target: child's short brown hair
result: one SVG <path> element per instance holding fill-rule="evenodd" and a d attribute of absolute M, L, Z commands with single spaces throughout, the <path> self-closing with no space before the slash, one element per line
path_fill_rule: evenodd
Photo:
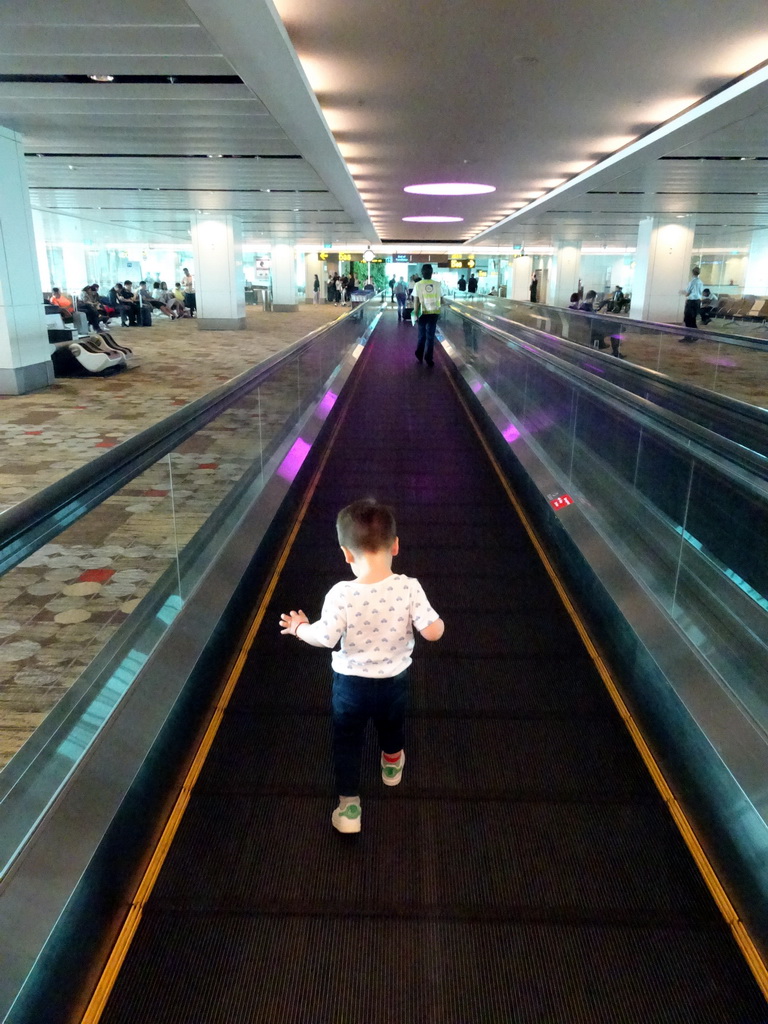
<path fill-rule="evenodd" d="M 390 508 L 372 499 L 361 499 L 350 504 L 339 512 L 336 524 L 339 544 L 356 553 L 369 552 L 377 552 L 391 547 L 397 536 L 394 514 Z"/>

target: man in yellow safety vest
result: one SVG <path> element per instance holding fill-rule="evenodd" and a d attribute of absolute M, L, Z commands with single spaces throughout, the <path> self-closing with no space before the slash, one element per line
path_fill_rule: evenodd
<path fill-rule="evenodd" d="M 422 279 L 415 286 L 413 292 L 414 312 L 417 319 L 418 331 L 418 341 L 415 355 L 420 364 L 423 360 L 429 366 L 433 366 L 433 352 L 437 321 L 440 315 L 441 301 L 441 284 L 432 280 L 433 268 L 431 264 L 424 264 L 421 271 Z"/>

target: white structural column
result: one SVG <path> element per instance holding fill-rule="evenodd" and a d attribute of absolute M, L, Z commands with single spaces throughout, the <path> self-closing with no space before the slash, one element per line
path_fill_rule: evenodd
<path fill-rule="evenodd" d="M 691 277 L 691 258 L 695 226 L 692 218 L 678 219 L 666 223 L 652 217 L 642 219 L 639 227 L 633 279 L 631 312 L 632 318 L 668 323 L 682 322 L 685 297 L 681 293 L 686 287 Z"/>
<path fill-rule="evenodd" d="M 293 245 L 279 243 L 272 246 L 272 290 L 273 294 L 272 305 L 273 310 L 277 312 L 296 312 L 298 308 L 296 285 L 296 255 Z"/>
<path fill-rule="evenodd" d="M 753 232 L 747 264 L 743 292 L 748 295 L 762 296 L 768 294 L 768 230 L 759 230 Z"/>
<path fill-rule="evenodd" d="M 15 395 L 46 387 L 55 380 L 43 303 L 32 217 L 21 136 L 0 126 L 0 288 L 0 394 Z"/>
<path fill-rule="evenodd" d="M 194 216 L 192 223 L 192 240 L 195 259 L 195 285 L 198 327 L 203 330 L 237 330 L 246 328 L 244 282 L 242 251 L 242 230 L 239 218 L 213 212 Z"/>
<path fill-rule="evenodd" d="M 581 254 L 581 242 L 565 242 L 558 245 L 555 251 L 549 278 L 549 291 L 548 304 L 562 306 L 568 306 L 571 294 L 577 292 L 580 274 Z"/>
<path fill-rule="evenodd" d="M 511 299 L 529 301 L 530 297 L 530 286 L 533 270 L 533 261 L 531 256 L 521 256 L 514 259 L 511 268 L 511 293 L 507 297 Z"/>

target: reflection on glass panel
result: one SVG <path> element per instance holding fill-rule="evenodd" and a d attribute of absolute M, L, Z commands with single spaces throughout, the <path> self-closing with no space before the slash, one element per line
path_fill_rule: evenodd
<path fill-rule="evenodd" d="M 516 324 L 536 329 L 585 347 L 590 347 L 665 374 L 676 380 L 688 383 L 761 407 L 768 407 L 768 362 L 764 357 L 764 346 L 743 338 L 728 336 L 756 328 L 718 318 L 706 326 L 707 334 L 691 334 L 681 325 L 662 330 L 624 316 L 609 316 L 497 298 L 473 304 L 469 311 L 479 318 L 497 322 L 502 329 L 513 330 Z M 766 333 L 754 333 L 755 342 L 766 342 Z"/>
<path fill-rule="evenodd" d="M 523 435 L 570 493 L 577 494 L 590 519 L 630 569 L 686 635 L 688 639 L 761 723 L 768 726 L 768 688 L 765 683 L 765 665 L 768 654 L 768 492 L 763 478 L 752 471 L 752 462 L 734 447 L 724 446 L 717 456 L 677 427 L 648 415 L 630 400 L 596 389 L 590 380 L 572 375 L 569 363 L 545 363 L 524 337 L 512 341 L 449 311 L 445 318 L 445 334 L 484 380 L 473 383 L 473 391 L 491 387 L 515 419 L 499 429 L 511 446 Z M 685 416 L 686 403 L 673 396 L 659 401 Z M 744 350 L 731 348 L 735 355 L 731 370 L 738 371 Z M 658 335 L 648 346 L 674 344 L 667 335 Z M 596 358 L 593 373 L 603 369 Z"/>
<path fill-rule="evenodd" d="M 0 579 L 0 617 L 2 624 L 0 650 L 0 764 L 5 764 L 96 656 L 162 574 L 176 562 L 176 546 L 168 460 L 156 464 Z"/>
<path fill-rule="evenodd" d="M 278 368 L 259 388 L 260 403 L 259 410 L 259 418 L 262 446 L 265 452 L 272 451 L 278 442 L 298 420 L 297 393 L 297 361 L 294 359 Z"/>
<path fill-rule="evenodd" d="M 0 770 L 0 849 L 0 873 L 13 860 L 53 798 L 129 688 L 246 507 L 261 489 L 267 459 L 295 430 L 298 420 L 317 401 L 327 416 L 338 395 L 328 378 L 362 334 L 372 312 L 362 310 L 314 338 L 307 350 L 268 370 L 257 385 L 154 465 L 0 579 Z M 283 465 L 284 475 L 293 475 L 307 454 L 309 443 L 299 436 Z"/>

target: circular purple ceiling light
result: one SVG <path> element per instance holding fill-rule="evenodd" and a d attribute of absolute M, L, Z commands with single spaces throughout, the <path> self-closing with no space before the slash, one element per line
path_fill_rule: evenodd
<path fill-rule="evenodd" d="M 442 223 L 463 221 L 464 218 L 457 216 L 424 215 L 422 216 L 409 216 L 401 218 L 404 221 L 430 223 Z"/>
<path fill-rule="evenodd" d="M 419 184 L 405 186 L 404 191 L 410 193 L 426 195 L 469 195 L 489 193 L 497 190 L 494 185 L 460 182 L 445 182 L 447 183 Z"/>

